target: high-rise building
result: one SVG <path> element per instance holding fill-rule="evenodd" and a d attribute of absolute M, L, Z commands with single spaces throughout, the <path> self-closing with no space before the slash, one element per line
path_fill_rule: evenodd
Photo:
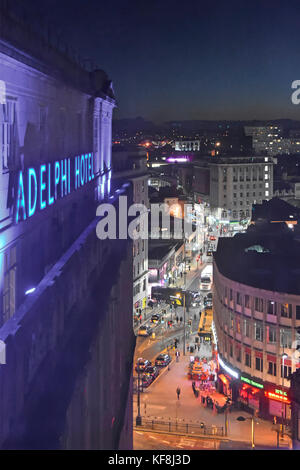
<path fill-rule="evenodd" d="M 0 366 L 0 448 L 57 449 L 115 449 L 132 447 L 132 389 L 131 382 L 132 362 L 135 339 L 132 329 L 132 243 L 128 240 L 100 240 L 96 235 L 97 224 L 96 209 L 100 202 L 108 198 L 116 206 L 116 198 L 111 191 L 111 122 L 115 100 L 110 80 L 102 70 L 89 72 L 38 37 L 1 4 L 0 23 L 0 199 L 0 340 L 6 354 Z M 118 190 L 132 199 L 131 186 L 123 181 Z"/>

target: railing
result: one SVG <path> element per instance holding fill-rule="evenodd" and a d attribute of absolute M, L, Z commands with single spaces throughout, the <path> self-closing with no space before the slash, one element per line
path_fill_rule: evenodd
<path fill-rule="evenodd" d="M 202 424 L 186 423 L 174 421 L 169 420 L 169 421 L 156 420 L 146 419 L 143 416 L 141 420 L 141 425 L 138 426 L 138 429 L 150 430 L 161 431 L 172 433 L 191 434 L 202 436 L 207 436 L 224 437 L 224 431 L 223 427 L 217 426 L 206 426 L 203 422 Z"/>

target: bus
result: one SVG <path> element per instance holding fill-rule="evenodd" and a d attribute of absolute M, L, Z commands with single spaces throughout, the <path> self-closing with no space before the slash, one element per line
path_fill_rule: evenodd
<path fill-rule="evenodd" d="M 208 264 L 202 271 L 201 273 L 200 282 L 200 290 L 210 291 L 212 287 L 212 276 L 213 272 L 212 271 L 213 267 L 212 264 Z"/>
<path fill-rule="evenodd" d="M 212 308 L 210 308 L 206 307 L 201 313 L 198 330 L 198 336 L 204 340 L 205 342 L 209 342 L 210 344 L 212 337 L 212 329 L 211 329 L 213 318 L 213 312 Z"/>

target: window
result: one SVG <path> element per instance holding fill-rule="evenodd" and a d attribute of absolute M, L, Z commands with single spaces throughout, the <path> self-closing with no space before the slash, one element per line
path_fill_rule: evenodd
<path fill-rule="evenodd" d="M 266 328 L 267 342 L 273 344 L 275 344 L 277 340 L 276 327 L 274 326 L 267 326 Z"/>
<path fill-rule="evenodd" d="M 254 339 L 257 341 L 263 341 L 263 329 L 262 322 L 256 321 L 255 321 L 254 328 Z"/>
<path fill-rule="evenodd" d="M 259 312 L 263 312 L 263 299 L 256 297 L 255 298 L 255 310 Z"/>
<path fill-rule="evenodd" d="M 230 300 L 233 300 L 233 292 L 231 288 L 230 291 Z"/>
<path fill-rule="evenodd" d="M 242 297 L 240 293 L 237 293 L 237 301 L 236 301 L 238 305 L 242 305 Z"/>
<path fill-rule="evenodd" d="M 292 346 L 292 334 L 291 329 L 287 328 L 281 328 L 280 331 L 280 346 L 283 348 L 291 348 Z"/>
<path fill-rule="evenodd" d="M 230 356 L 233 357 L 233 347 L 231 342 L 230 345 Z"/>
<path fill-rule="evenodd" d="M 236 360 L 239 362 L 241 362 L 241 349 L 240 347 L 236 347 Z"/>
<path fill-rule="evenodd" d="M 296 308 L 296 319 L 299 320 L 300 320 L 300 305 L 297 305 Z"/>
<path fill-rule="evenodd" d="M 259 357 L 256 357 L 255 360 L 255 369 L 262 372 L 263 370 L 263 359 Z"/>
<path fill-rule="evenodd" d="M 143 291 L 147 290 L 146 289 L 146 279 L 144 279 L 143 282 Z"/>
<path fill-rule="evenodd" d="M 234 323 L 234 315 L 232 311 L 230 311 L 229 319 L 230 319 L 229 327 L 232 329 L 233 329 Z"/>
<path fill-rule="evenodd" d="M 246 308 L 250 308 L 250 297 L 249 295 L 245 295 L 245 306 Z"/>
<path fill-rule="evenodd" d="M 243 335 L 247 337 L 250 337 L 250 324 L 249 320 L 245 318 L 243 322 Z"/>
<path fill-rule="evenodd" d="M 283 377 L 287 379 L 291 374 L 291 367 L 286 365 L 283 366 L 283 363 L 281 366 L 281 375 L 282 379 Z"/>
<path fill-rule="evenodd" d="M 236 317 L 236 331 L 237 333 L 241 333 L 241 321 L 239 316 L 237 314 Z"/>
<path fill-rule="evenodd" d="M 268 374 L 275 376 L 276 376 L 276 363 L 271 361 L 269 361 L 268 364 Z"/>
<path fill-rule="evenodd" d="M 276 315 L 276 302 L 272 301 L 268 301 L 267 312 L 267 313 L 272 315 Z"/>
<path fill-rule="evenodd" d="M 3 293 L 3 315 L 2 319 L 3 323 L 5 322 L 14 315 L 16 307 L 16 245 L 8 250 L 4 254 L 4 270 Z"/>
<path fill-rule="evenodd" d="M 7 170 L 11 167 L 14 162 L 14 139 L 15 123 L 16 105 L 15 101 L 7 100 L 6 104 L 2 104 L 2 116 L 1 134 L 0 136 L 1 140 L 2 164 L 2 169 Z"/>
<path fill-rule="evenodd" d="M 281 304 L 281 316 L 287 318 L 292 318 L 292 305 L 290 304 Z"/>
<path fill-rule="evenodd" d="M 251 367 L 251 356 L 247 351 L 245 354 L 245 365 L 249 367 Z"/>

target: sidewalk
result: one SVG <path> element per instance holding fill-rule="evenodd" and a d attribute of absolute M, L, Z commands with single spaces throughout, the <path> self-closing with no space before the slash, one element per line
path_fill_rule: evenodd
<path fill-rule="evenodd" d="M 225 413 L 217 414 L 210 409 L 201 404 L 201 396 L 195 398 L 192 388 L 192 381 L 187 378 L 187 374 L 189 359 L 189 353 L 185 357 L 181 354 L 179 362 L 173 361 L 169 371 L 166 368 L 162 370 L 160 375 L 150 387 L 145 392 L 141 394 L 141 415 L 151 419 L 156 419 L 177 420 L 181 422 L 189 422 L 199 424 L 202 422 L 207 426 L 212 425 L 225 427 Z M 241 422 L 236 419 L 239 415 L 250 419 L 250 414 L 240 410 L 228 413 L 228 437 L 230 440 L 243 442 L 248 444 L 251 440 L 251 419 Z M 276 433 L 273 425 L 265 420 L 255 418 L 255 435 L 254 439 L 256 445 L 276 447 Z M 221 404 L 225 399 L 223 395 L 216 392 L 211 397 L 216 399 Z M 179 385 L 181 391 L 179 400 L 177 399 L 176 390 Z M 199 356 L 203 356 L 205 351 L 200 349 Z M 134 412 L 136 412 L 136 403 L 134 403 Z"/>

